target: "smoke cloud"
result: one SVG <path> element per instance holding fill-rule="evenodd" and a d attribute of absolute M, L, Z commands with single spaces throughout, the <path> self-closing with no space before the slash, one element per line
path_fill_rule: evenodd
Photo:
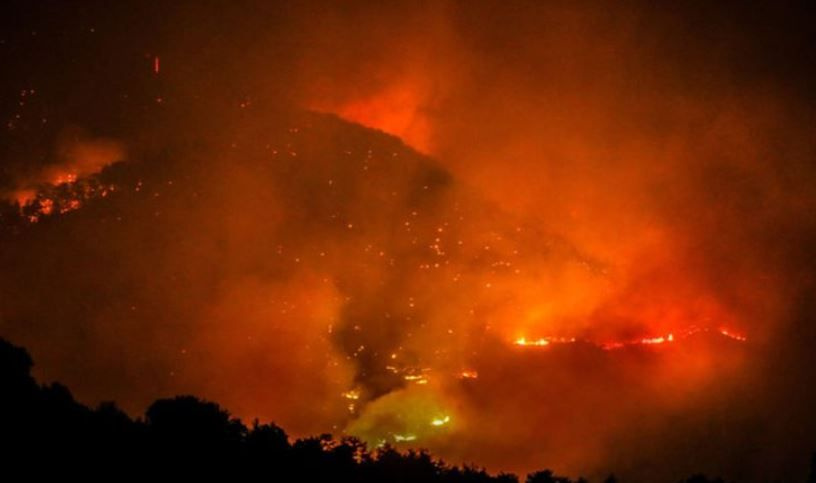
<path fill-rule="evenodd" d="M 802 59 L 777 53 L 800 51 L 812 34 L 802 15 L 769 5 L 753 10 L 705 5 L 659 10 L 639 2 L 621 2 L 612 10 L 588 3 L 398 2 L 385 5 L 247 2 L 229 7 L 195 3 L 137 12 L 151 35 L 116 28 L 134 9 L 85 6 L 72 13 L 83 27 L 72 34 L 89 49 L 64 80 L 24 69 L 9 83 L 40 82 L 2 148 L 7 197 L 35 212 L 2 211 L 0 335 L 31 348 L 42 378 L 63 380 L 83 401 L 115 400 L 135 414 L 156 398 L 189 391 L 218 401 L 241 417 L 274 420 L 296 436 L 324 432 L 357 436 L 370 443 L 429 448 L 444 459 L 518 472 L 548 467 L 561 473 L 601 478 L 611 471 L 633 480 L 673 479 L 699 470 L 732 479 L 800 478 L 815 447 L 811 372 L 814 206 L 812 74 Z M 32 40 L 19 33 L 8 41 L 60 64 L 65 52 L 48 53 L 49 40 Z M 46 198 L 63 207 L 81 198 L 81 209 L 42 211 Z M 45 125 L 33 122 L 51 105 L 63 106 Z M 64 126 L 79 124 L 101 137 L 65 133 Z M 106 80 L 102 89 L 87 88 L 85 78 Z M 107 71 L 92 67 L 107 58 Z"/>

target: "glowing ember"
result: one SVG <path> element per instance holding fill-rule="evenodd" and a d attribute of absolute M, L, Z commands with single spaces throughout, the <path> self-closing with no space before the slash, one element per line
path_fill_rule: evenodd
<path fill-rule="evenodd" d="M 404 376 L 404 380 L 410 382 L 411 382 L 422 385 L 427 384 L 429 381 L 428 377 L 427 377 L 423 375 L 410 375 L 410 374 Z"/>
<path fill-rule="evenodd" d="M 431 421 L 431 425 L 434 426 L 438 427 L 443 426 L 449 423 L 450 422 L 450 418 L 449 416 L 445 416 L 441 418 L 436 418 Z"/>
<path fill-rule="evenodd" d="M 516 345 L 523 346 L 546 346 L 550 344 L 550 343 L 546 338 L 542 338 L 530 341 L 529 341 L 524 337 L 519 337 L 515 342 Z"/>
<path fill-rule="evenodd" d="M 723 328 L 721 328 L 720 330 L 719 328 L 719 333 L 724 336 L 735 340 L 738 341 L 743 342 L 747 341 L 747 337 L 743 335 L 739 334 L 727 329 Z"/>
<path fill-rule="evenodd" d="M 94 175 L 86 178 L 76 179 L 72 177 L 60 178 L 62 181 L 54 185 L 48 184 L 41 186 L 38 190 L 19 193 L 16 200 L 19 213 L 30 223 L 37 223 L 44 217 L 60 214 L 65 214 L 80 209 L 86 201 L 96 198 L 105 198 L 117 190 L 116 186 L 111 184 L 102 184 Z"/>
<path fill-rule="evenodd" d="M 573 337 L 545 337 L 532 340 L 528 340 L 524 337 L 521 337 L 515 340 L 515 344 L 520 346 L 524 346 L 541 347 L 548 346 L 552 344 L 567 344 L 576 342 L 576 339 Z"/>
<path fill-rule="evenodd" d="M 664 335 L 625 340 L 608 340 L 599 342 L 589 339 L 581 339 L 580 342 L 598 347 L 604 350 L 615 350 L 633 346 L 641 346 L 660 345 L 674 342 L 679 339 L 685 339 L 695 334 L 703 332 L 712 332 L 707 328 L 701 328 L 694 326 L 682 331 L 677 331 L 678 335 L 676 337 L 674 332 Z M 533 340 L 527 340 L 524 336 L 514 340 L 514 344 L 523 347 L 545 347 L 551 344 L 556 343 L 564 344 L 578 342 L 579 340 L 575 338 L 553 337 L 546 337 Z M 721 328 L 716 331 L 715 333 L 740 342 L 747 342 L 747 337 L 730 330 Z"/>

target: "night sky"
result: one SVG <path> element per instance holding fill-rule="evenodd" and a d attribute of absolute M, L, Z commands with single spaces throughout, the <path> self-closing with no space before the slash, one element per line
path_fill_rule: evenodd
<path fill-rule="evenodd" d="M 803 480 L 816 447 L 816 302 L 816 6 L 811 2 L 524 2 L 486 1 L 334 2 L 204 1 L 193 2 L 3 1 L 0 14 L 0 336 L 31 351 L 39 380 L 64 382 L 83 404 L 113 401 L 136 417 L 156 398 L 191 393 L 218 402 L 245 421 L 274 421 L 295 437 L 323 433 L 358 436 L 372 447 L 425 448 L 447 461 L 521 473 L 540 468 L 597 479 L 613 472 L 626 481 L 673 481 L 699 471 L 737 481 Z"/>

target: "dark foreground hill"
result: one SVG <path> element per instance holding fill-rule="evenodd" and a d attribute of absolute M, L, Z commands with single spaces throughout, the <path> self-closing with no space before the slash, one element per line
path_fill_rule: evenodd
<path fill-rule="evenodd" d="M 255 422 L 249 427 L 215 403 L 201 400 L 191 395 L 155 401 L 142 418 L 132 419 L 110 402 L 93 409 L 76 402 L 67 388 L 59 384 L 41 385 L 30 374 L 33 362 L 26 350 L 0 338 L 0 458 L 5 478 L 35 479 L 49 475 L 115 481 L 138 477 L 159 478 L 174 476 L 188 481 L 193 478 L 218 476 L 230 480 L 396 482 L 516 482 L 520 479 L 514 474 L 491 475 L 479 468 L 450 466 L 421 450 L 401 452 L 387 446 L 371 450 L 354 438 L 335 439 L 328 434 L 291 441 L 281 427 Z M 570 479 L 543 470 L 526 476 L 527 483 L 571 483 Z M 697 483 L 719 481 L 696 475 L 686 481 Z M 606 481 L 615 481 L 612 475 Z"/>

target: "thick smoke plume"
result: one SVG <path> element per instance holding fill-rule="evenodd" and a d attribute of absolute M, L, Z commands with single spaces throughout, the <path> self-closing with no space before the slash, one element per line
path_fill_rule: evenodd
<path fill-rule="evenodd" d="M 605 476 L 610 470 L 635 480 L 673 479 L 699 470 L 742 481 L 803 474 L 815 442 L 812 381 L 814 196 L 813 75 L 802 60 L 776 54 L 810 45 L 806 16 L 770 5 L 752 11 L 708 5 L 659 10 L 638 2 L 616 3 L 613 10 L 583 3 L 448 2 L 280 4 L 247 1 L 229 7 L 195 3 L 137 12 L 151 35 L 117 28 L 130 23 L 133 9 L 85 6 L 72 13 L 88 58 L 66 71 L 74 91 L 23 64 L 5 89 L 18 94 L 22 83 L 36 83 L 36 96 L 2 114 L 14 118 L 3 146 L 4 186 L 28 189 L 29 212 L 2 210 L 0 335 L 31 348 L 42 378 L 64 380 L 85 402 L 114 399 L 135 414 L 155 398 L 189 391 L 219 401 L 243 418 L 273 419 L 297 435 L 322 432 L 356 435 L 371 444 L 427 447 L 444 458 L 519 472 L 545 467 L 570 475 Z M 31 48 L 57 69 L 68 55 L 26 31 L 10 36 L 10 45 Z M 35 26 L 66 13 L 56 4 L 26 11 Z M 97 136 L 63 139 L 66 125 L 82 125 Z M 81 198 L 81 209 L 43 211 L 45 198 L 65 207 Z M 38 122 L 54 103 L 63 106 L 44 124 Z M 62 172 L 85 180 L 62 184 Z"/>

